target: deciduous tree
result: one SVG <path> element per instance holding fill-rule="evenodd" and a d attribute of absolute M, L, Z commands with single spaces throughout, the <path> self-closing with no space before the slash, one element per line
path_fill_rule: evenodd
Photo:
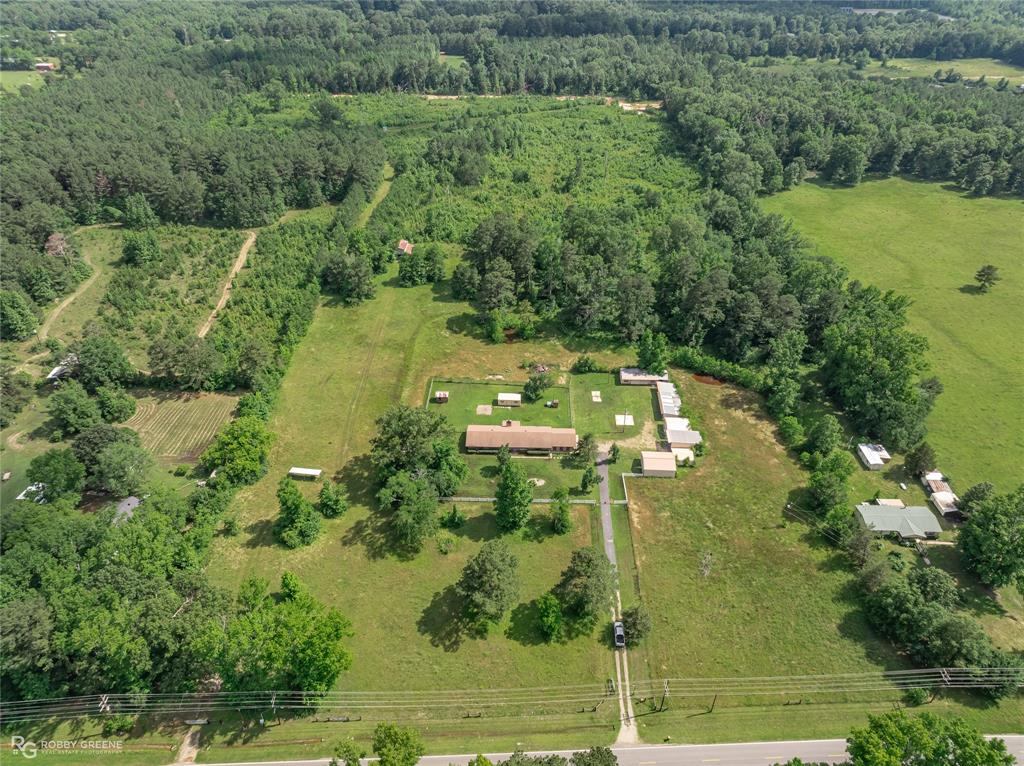
<path fill-rule="evenodd" d="M 592 547 L 585 547 L 573 551 L 568 567 L 563 571 L 555 592 L 567 613 L 576 618 L 585 619 L 595 618 L 607 608 L 614 585 L 614 574 L 609 561 L 603 553 Z"/>
<path fill-rule="evenodd" d="M 984 583 L 993 587 L 1003 587 L 1015 581 L 1024 588 L 1024 484 L 1015 491 L 1004 495 L 992 494 L 976 504 L 971 514 L 961 529 L 957 543 L 967 566 L 973 570 Z"/>
<path fill-rule="evenodd" d="M 415 766 L 426 751 L 419 734 L 416 730 L 382 722 L 375 727 L 372 740 L 372 750 L 379 760 L 380 766 Z"/>
<path fill-rule="evenodd" d="M 517 600 L 519 591 L 518 560 L 504 541 L 499 539 L 486 542 L 479 551 L 466 565 L 456 586 L 456 590 L 465 603 L 468 615 L 479 624 L 498 622 Z"/>

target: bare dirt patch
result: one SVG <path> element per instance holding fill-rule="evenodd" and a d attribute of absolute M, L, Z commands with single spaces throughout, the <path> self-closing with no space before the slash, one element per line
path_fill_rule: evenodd
<path fill-rule="evenodd" d="M 654 449 L 657 445 L 657 423 L 649 419 L 644 422 L 643 430 L 635 436 L 622 440 L 608 441 L 599 443 L 599 449 L 604 450 L 610 449 L 612 443 L 617 443 L 621 448 L 640 449 Z"/>

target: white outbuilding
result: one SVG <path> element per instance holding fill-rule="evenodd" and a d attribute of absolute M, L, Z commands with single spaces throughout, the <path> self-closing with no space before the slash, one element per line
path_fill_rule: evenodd
<path fill-rule="evenodd" d="M 322 473 L 321 469 L 298 467 L 291 467 L 289 470 L 288 475 L 293 478 L 310 479 L 314 480 L 319 479 Z"/>

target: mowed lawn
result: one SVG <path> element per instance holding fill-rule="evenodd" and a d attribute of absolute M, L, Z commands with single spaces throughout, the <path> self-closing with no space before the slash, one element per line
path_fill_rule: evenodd
<path fill-rule="evenodd" d="M 893 178 L 841 190 L 811 183 L 761 201 L 766 210 L 788 215 L 819 252 L 841 262 L 855 279 L 909 295 L 914 301 L 908 311 L 910 326 L 929 340 L 928 360 L 945 387 L 928 422 L 929 440 L 936 449 L 941 469 L 952 477 L 955 488 L 962 492 L 974 482 L 990 481 L 1006 492 L 1021 481 L 1024 458 L 1024 205 L 1018 200 L 968 197 L 939 185 Z M 1003 278 L 988 295 L 977 292 L 973 277 L 979 266 L 995 264 Z"/>
<path fill-rule="evenodd" d="M 523 535 L 509 540 L 520 557 L 523 585 L 519 603 L 508 623 L 495 629 L 487 639 L 453 640 L 451 590 L 466 560 L 495 532 L 490 504 L 466 507 L 473 514 L 454 552 L 443 556 L 432 539 L 418 555 L 409 559 L 394 556 L 387 544 L 387 517 L 375 509 L 369 451 L 376 420 L 389 406 L 402 402 L 422 406 L 431 377 L 483 378 L 501 373 L 510 384 L 526 380 L 521 361 L 532 358 L 567 368 L 576 356 L 554 340 L 495 345 L 477 337 L 469 306 L 447 298 L 447 287 L 397 288 L 389 281 L 372 300 L 354 308 L 324 303 L 294 356 L 270 428 L 276 435 L 268 476 L 239 493 L 234 504 L 243 529 L 239 536 L 217 540 L 210 575 L 216 583 L 235 589 L 245 576 L 261 575 L 276 583 L 285 570 L 296 572 L 324 602 L 337 606 L 353 621 L 353 667 L 338 680 L 341 688 L 370 690 L 544 686 L 574 683 L 602 683 L 611 671 L 611 656 L 597 632 L 561 646 L 538 643 L 531 602 L 556 583 L 572 548 L 591 542 L 588 508 L 578 506 L 576 531 L 572 537 L 550 536 L 544 519 L 531 525 Z M 279 509 L 274 492 L 281 477 L 291 465 L 318 467 L 347 485 L 352 507 L 342 519 L 327 521 L 321 538 L 309 548 L 291 551 L 277 544 L 271 531 Z M 623 363 L 624 355 L 599 354 L 603 364 Z M 312 496 L 318 487 L 309 483 L 302 488 Z"/>
<path fill-rule="evenodd" d="M 165 463 L 195 462 L 203 451 L 213 440 L 219 430 L 232 416 L 237 405 L 238 396 L 219 393 L 195 393 L 140 391 L 135 392 L 137 407 L 135 415 L 123 424 L 138 433 L 143 445 L 159 461 Z"/>
<path fill-rule="evenodd" d="M 573 375 L 571 379 L 572 407 L 575 426 L 579 434 L 593 433 L 600 441 L 632 439 L 644 431 L 645 424 L 651 424 L 656 417 L 654 388 L 646 386 L 619 385 L 615 375 L 610 373 L 589 373 L 578 375 Z M 631 414 L 635 423 L 631 426 L 617 426 L 615 419 L 616 414 Z M 594 401 L 593 394 L 600 391 L 600 401 Z"/>
<path fill-rule="evenodd" d="M 529 403 L 523 394 L 523 384 L 509 382 L 450 382 L 435 378 L 432 385 L 431 398 L 427 405 L 430 409 L 444 414 L 461 438 L 469 424 L 499 425 L 506 420 L 520 421 L 522 425 L 536 426 L 571 427 L 571 419 L 568 400 L 569 389 L 564 386 L 554 386 L 546 390 L 540 400 Z M 520 394 L 523 398 L 521 406 L 498 406 L 497 400 L 500 393 Z M 441 404 L 435 401 L 436 391 L 449 391 L 449 402 Z M 491 406 L 491 414 L 476 414 L 477 407 L 482 405 Z M 547 407 L 546 402 L 555 399 L 559 399 L 559 408 Z"/>

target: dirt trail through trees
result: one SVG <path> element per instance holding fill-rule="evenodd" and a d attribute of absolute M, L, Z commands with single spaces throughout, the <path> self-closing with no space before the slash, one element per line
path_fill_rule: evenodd
<path fill-rule="evenodd" d="M 247 238 L 242 246 L 227 278 L 216 306 L 198 332 L 198 337 L 203 338 L 209 331 L 219 311 L 223 309 L 229 298 L 234 278 L 244 266 L 247 260 L 249 252 L 256 239 L 257 234 L 256 230 L 248 230 Z"/>
<path fill-rule="evenodd" d="M 100 271 L 86 253 L 83 253 L 83 261 L 91 268 L 91 274 L 71 293 L 64 298 L 44 320 L 34 336 L 30 339 L 29 343 L 42 342 L 46 340 L 53 324 L 63 311 L 87 290 L 89 289 L 99 276 Z M 48 356 L 50 352 L 46 350 L 28 357 L 14 370 L 18 372 L 23 371 L 31 364 Z M 81 229 L 95 228 L 91 226 Z"/>

